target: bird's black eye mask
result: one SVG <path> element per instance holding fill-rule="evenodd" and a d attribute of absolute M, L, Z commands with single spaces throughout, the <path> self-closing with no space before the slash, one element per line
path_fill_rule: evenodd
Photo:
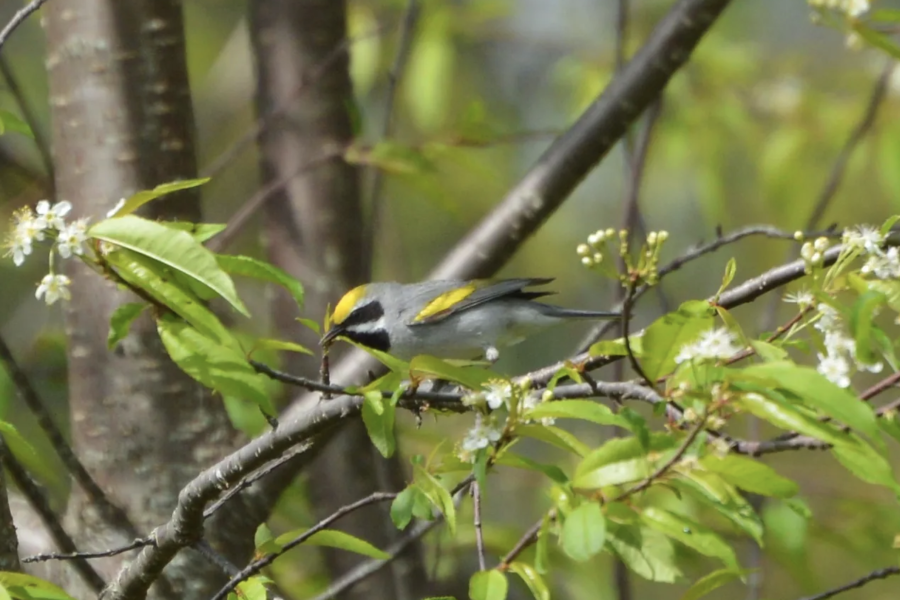
<path fill-rule="evenodd" d="M 353 310 L 350 314 L 339 326 L 344 329 L 370 322 L 374 322 L 384 316 L 384 309 L 380 302 L 374 301 Z"/>

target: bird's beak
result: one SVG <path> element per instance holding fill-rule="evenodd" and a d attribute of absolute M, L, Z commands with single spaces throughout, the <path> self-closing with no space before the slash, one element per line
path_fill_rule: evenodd
<path fill-rule="evenodd" d="M 326 347 L 332 343 L 335 339 L 345 333 L 345 328 L 339 325 L 335 325 L 320 339 L 320 344 L 322 347 Z"/>

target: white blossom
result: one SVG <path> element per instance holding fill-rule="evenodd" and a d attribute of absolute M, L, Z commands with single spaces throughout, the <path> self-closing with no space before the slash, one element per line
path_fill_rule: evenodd
<path fill-rule="evenodd" d="M 52 273 L 45 275 L 37 289 L 35 296 L 38 300 L 44 295 L 45 302 L 49 305 L 53 304 L 59 299 L 69 300 L 72 297 L 68 288 L 71 282 L 67 276 L 63 275 L 56 275 Z"/>
<path fill-rule="evenodd" d="M 802 310 L 812 306 L 815 301 L 814 295 L 809 290 L 800 290 L 796 292 L 787 294 L 784 298 L 784 302 L 789 303 L 795 303 Z"/>
<path fill-rule="evenodd" d="M 48 200 L 40 200 L 37 205 L 36 210 L 38 217 L 36 221 L 38 225 L 42 229 L 46 229 L 51 227 L 58 230 L 62 230 L 65 226 L 65 222 L 63 218 L 71 211 L 72 207 L 71 203 L 67 201 L 61 201 L 51 206 Z"/>
<path fill-rule="evenodd" d="M 818 330 L 825 333 L 829 331 L 838 331 L 842 330 L 842 321 L 838 311 L 826 303 L 821 303 L 816 307 L 821 316 L 814 326 Z"/>
<path fill-rule="evenodd" d="M 879 279 L 896 279 L 900 278 L 900 252 L 897 247 L 891 247 L 885 252 L 879 252 L 871 254 L 867 259 L 861 270 L 862 274 L 870 274 Z"/>
<path fill-rule="evenodd" d="M 509 381 L 498 381 L 489 381 L 484 387 L 485 391 L 484 397 L 488 407 L 492 410 L 496 410 L 507 403 L 512 394 L 512 389 Z"/>
<path fill-rule="evenodd" d="M 44 231 L 31 209 L 26 207 L 15 212 L 13 216 L 13 229 L 3 244 L 8 250 L 6 255 L 12 255 L 14 264 L 19 267 L 24 261 L 26 256 L 31 254 L 33 241 L 40 241 L 44 239 Z"/>
<path fill-rule="evenodd" d="M 885 236 L 881 234 L 879 230 L 869 225 L 861 225 L 855 227 L 846 229 L 843 233 L 842 238 L 842 242 L 847 246 L 861 250 L 868 254 L 875 254 L 879 252 L 885 240 Z"/>
<path fill-rule="evenodd" d="M 729 358 L 737 353 L 742 349 L 737 344 L 735 337 L 727 328 L 715 328 L 703 332 L 695 342 L 685 344 L 680 350 L 675 359 L 677 364 L 693 359 L 718 359 Z"/>
<path fill-rule="evenodd" d="M 840 387 L 844 388 L 849 387 L 850 383 L 849 372 L 850 367 L 848 361 L 844 358 L 838 355 L 833 355 L 825 356 L 819 354 L 819 363 L 817 370 L 829 380 Z"/>
<path fill-rule="evenodd" d="M 502 435 L 502 429 L 492 419 L 484 419 L 478 421 L 467 433 L 461 444 L 461 459 L 471 461 L 474 453 L 481 449 L 487 448 L 491 444 L 499 441 Z"/>
<path fill-rule="evenodd" d="M 88 218 L 83 218 L 67 225 L 61 230 L 57 239 L 57 248 L 60 255 L 64 258 L 68 258 L 73 255 L 83 255 L 83 244 L 87 238 L 86 231 Z"/>

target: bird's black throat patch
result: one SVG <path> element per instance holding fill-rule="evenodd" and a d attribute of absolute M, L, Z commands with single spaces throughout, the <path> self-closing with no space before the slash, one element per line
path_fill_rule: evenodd
<path fill-rule="evenodd" d="M 344 336 L 360 344 L 369 348 L 384 352 L 389 352 L 390 348 L 390 339 L 386 330 L 379 330 L 367 332 L 347 331 Z"/>
<path fill-rule="evenodd" d="M 357 343 L 376 350 L 386 352 L 390 351 L 390 338 L 388 332 L 384 329 L 361 330 L 360 327 L 369 324 L 373 324 L 384 316 L 384 308 L 379 301 L 374 301 L 354 309 L 340 326 L 344 330 L 343 335 Z"/>

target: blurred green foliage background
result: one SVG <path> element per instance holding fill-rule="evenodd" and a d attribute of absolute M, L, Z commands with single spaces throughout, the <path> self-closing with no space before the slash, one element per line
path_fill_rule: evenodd
<path fill-rule="evenodd" d="M 609 81 L 614 70 L 615 4 L 614 0 L 426 0 L 394 108 L 394 134 L 389 141 L 376 139 L 405 0 L 356 0 L 350 2 L 351 49 L 359 143 L 364 155 L 386 168 L 383 225 L 377 233 L 376 278 L 412 281 L 422 278 L 459 237 L 478 222 Z M 804 0 L 757 0 L 735 3 L 668 88 L 649 151 L 640 200 L 641 213 L 649 229 L 670 231 L 666 261 L 696 242 L 749 224 L 770 223 L 789 231 L 804 228 L 843 144 L 862 116 L 887 57 L 876 50 L 849 50 L 842 33 L 814 24 Z M 900 526 L 896 501 L 883 491 L 853 480 L 828 455 L 809 452 L 779 455 L 767 461 L 799 483 L 814 515 L 809 521 L 779 502 L 763 507 L 768 529 L 762 572 L 762 598 L 793 598 L 842 583 L 898 559 L 892 544 Z M 245 2 L 234 0 L 187 0 L 184 5 L 200 165 L 208 165 L 252 126 L 256 120 Z M 574 248 L 595 229 L 620 226 L 626 176 L 621 147 L 613 152 L 500 274 L 508 276 L 554 276 L 561 304 L 589 308 L 609 307 L 615 297 L 612 284 L 583 270 Z M 65 369 L 60 309 L 34 301 L 33 293 L 44 267 L 35 259 L 18 269 L 5 259 L 0 262 L 0 329 L 63 424 L 67 425 Z M 879 223 L 900 209 L 900 68 L 891 77 L 878 120 L 851 157 L 843 182 L 819 225 Z M 783 261 L 793 248 L 789 242 L 751 238 L 692 264 L 662 281 L 668 306 L 715 293 L 729 255 L 737 259 L 739 282 Z M 492 555 L 504 553 L 547 504 L 536 474 L 505 472 L 495 478 L 485 500 L 487 543 Z M 47 173 L 33 140 L 11 133 L 0 138 L 0 220 L 6 221 L 15 209 L 49 195 Z M 2 55 L 46 139 L 49 127 L 42 33 L 34 18 L 12 36 Z M 251 146 L 202 189 L 207 222 L 225 222 L 258 188 L 257 155 Z M 68 484 L 37 428 L 0 373 L 0 417 L 14 421 L 40 451 L 37 475 L 51 490 L 57 506 L 64 503 Z M 575 564 L 561 557 L 554 561 L 556 597 L 582 599 L 613 597 L 610 565 Z M 583 333 L 570 328 L 538 336 L 504 355 L 501 369 L 517 374 L 568 354 Z M 282 588 L 304 598 L 324 585 L 313 550 L 302 548 L 275 565 Z M 456 540 L 431 538 L 429 559 L 441 575 L 470 560 L 475 534 L 464 527 Z M 626 51 L 634 52 L 672 1 L 634 0 Z M 406 418 L 401 441 L 407 454 L 427 453 L 454 429 L 447 418 L 418 429 Z M 736 311 L 746 331 L 754 335 L 794 315 L 792 307 L 779 307 L 775 320 L 765 320 L 771 303 L 766 299 Z M 278 530 L 311 520 L 299 483 L 284 498 L 271 524 Z M 900 583 L 888 580 L 842 596 L 848 600 L 898 598 Z M 259 288 L 241 290 L 255 317 L 251 327 L 260 332 L 268 326 L 266 299 Z M 683 589 L 636 581 L 636 598 L 678 598 Z M 658 296 L 647 294 L 637 307 L 635 329 L 647 324 L 662 312 Z M 260 254 L 259 232 L 250 226 L 231 250 Z M 684 551 L 685 571 L 696 577 L 710 570 L 712 564 Z M 0 108 L 22 114 L 8 80 L 0 86 Z M 712 598 L 744 597 L 744 590 L 731 584 Z M 4 3 L 0 18 L 5 23 L 17 3 Z M 750 557 L 748 542 L 739 541 L 743 561 Z M 456 419 L 460 432 L 470 417 Z"/>

